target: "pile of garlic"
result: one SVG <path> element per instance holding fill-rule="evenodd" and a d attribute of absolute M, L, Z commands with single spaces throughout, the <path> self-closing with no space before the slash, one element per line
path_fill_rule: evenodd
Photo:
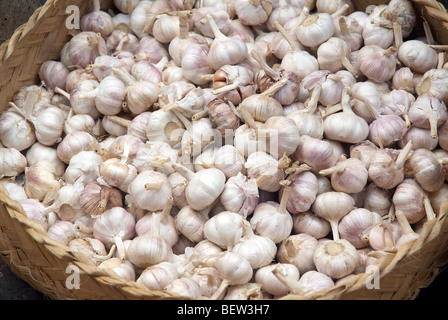
<path fill-rule="evenodd" d="M 387 5 L 369 6 L 365 12 L 357 11 L 349 0 L 131 0 L 114 0 L 115 10 L 100 10 L 99 0 L 94 0 L 94 10 L 82 16 L 81 27 L 61 51 L 60 61 L 43 62 L 39 74 L 41 83 L 20 88 L 0 118 L 0 174 L 11 198 L 19 202 L 29 218 L 41 224 L 43 232 L 66 245 L 69 251 L 88 258 L 92 264 L 153 290 L 164 290 L 175 295 L 216 299 L 278 299 L 290 293 L 305 295 L 334 286 L 372 266 L 380 253 L 394 253 L 404 244 L 417 238 L 425 221 L 437 218 L 441 204 L 448 198 L 448 110 L 448 67 L 443 50 L 436 46 L 430 32 L 423 38 L 410 38 L 417 17 L 409 0 L 393 0 Z"/>

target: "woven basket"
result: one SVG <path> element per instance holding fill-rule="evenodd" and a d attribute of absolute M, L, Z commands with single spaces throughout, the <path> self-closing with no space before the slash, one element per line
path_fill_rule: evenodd
<path fill-rule="evenodd" d="M 21 207 L 17 202 L 10 199 L 5 188 L 0 183 L 0 253 L 2 258 L 14 274 L 51 299 L 72 299 L 81 300 L 88 299 L 125 300 L 138 299 L 189 300 L 189 297 L 179 297 L 163 291 L 151 291 L 135 282 L 126 281 L 93 265 L 84 257 L 68 251 L 65 245 L 48 237 L 42 230 L 41 226 L 26 217 Z M 366 284 L 372 281 L 372 273 L 362 273 L 351 278 L 344 283 L 309 296 L 289 295 L 283 299 L 375 299 L 414 299 L 422 288 L 427 287 L 448 263 L 448 200 L 442 207 L 437 218 L 426 223 L 419 238 L 415 241 L 404 246 L 395 254 L 380 254 L 376 263 L 379 271 L 379 289 L 370 289 Z M 78 6 L 81 14 L 89 12 L 91 1 L 83 0 L 48 0 L 46 4 L 35 12 L 26 24 L 17 29 L 12 38 L 0 46 L 0 112 L 5 110 L 14 93 L 24 86 L 39 83 L 37 74 L 40 66 L 46 60 L 58 59 L 61 48 L 70 38 L 64 25 L 68 15 L 66 9 L 68 5 Z M 439 2 L 430 0 L 413 0 L 414 5 L 420 20 L 416 28 L 417 32 L 422 31 L 422 21 L 426 21 L 430 24 L 435 40 L 441 44 L 448 44 L 448 14 L 443 6 Z M 80 289 L 69 289 L 65 282 L 73 266 L 80 268 Z M 357 10 L 364 10 L 369 4 L 387 3 L 388 1 L 356 1 L 354 1 Z M 112 0 L 102 1 L 102 9 L 112 8 Z"/>

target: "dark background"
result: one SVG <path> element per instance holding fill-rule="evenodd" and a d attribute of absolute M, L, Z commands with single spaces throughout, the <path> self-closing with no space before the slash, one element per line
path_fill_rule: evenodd
<path fill-rule="evenodd" d="M 46 2 L 45 0 L 0 0 L 0 43 L 10 38 L 17 27 L 26 22 L 35 10 Z M 11 271 L 7 265 L 6 266 L 0 258 L 0 300 L 48 300 L 48 297 L 35 290 L 25 282 L 15 276 Z M 421 290 L 419 295 L 416 300 L 435 300 L 439 299 L 448 300 L 448 269 L 440 273 L 430 286 Z M 448 0 L 442 0 L 441 2 L 447 8 Z"/>

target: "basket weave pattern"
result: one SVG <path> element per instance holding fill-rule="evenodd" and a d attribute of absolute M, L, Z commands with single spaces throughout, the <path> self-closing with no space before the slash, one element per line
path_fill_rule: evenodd
<path fill-rule="evenodd" d="M 5 188 L 0 183 L 0 256 L 16 275 L 44 294 L 53 299 L 121 299 L 189 299 L 185 297 L 177 297 L 162 291 L 152 291 L 134 282 L 125 281 L 108 272 L 95 266 L 84 257 L 68 251 L 65 245 L 48 237 L 40 225 L 27 218 L 19 204 L 10 199 Z M 379 254 L 376 265 L 380 272 L 379 289 L 368 289 L 366 285 L 371 279 L 372 274 L 366 273 L 356 275 L 342 284 L 309 296 L 289 295 L 283 299 L 414 299 L 421 288 L 428 286 L 448 262 L 448 200 L 442 206 L 437 218 L 426 223 L 418 239 L 404 246 L 395 254 Z M 68 5 L 78 6 L 82 15 L 90 10 L 90 1 L 76 0 L 50 0 L 35 12 L 26 24 L 17 29 L 12 38 L 1 45 L 0 50 L 0 113 L 6 109 L 14 94 L 23 86 L 39 83 L 37 74 L 40 66 L 45 60 L 58 60 L 61 48 L 70 38 L 64 24 L 68 15 L 65 11 Z M 448 44 L 448 12 L 439 2 L 431 0 L 413 0 L 417 15 L 431 25 L 435 40 L 442 44 Z M 81 284 L 79 289 L 67 289 L 66 279 L 71 271 L 66 272 L 68 266 L 79 267 Z M 356 9 L 363 10 L 370 4 L 386 3 L 389 1 L 354 1 Z M 102 1 L 102 8 L 112 8 L 112 0 Z"/>

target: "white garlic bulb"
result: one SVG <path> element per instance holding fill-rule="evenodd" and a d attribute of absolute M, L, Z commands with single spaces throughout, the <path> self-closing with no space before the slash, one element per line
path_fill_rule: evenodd
<path fill-rule="evenodd" d="M 295 35 L 300 42 L 307 47 L 317 47 L 329 39 L 334 35 L 335 29 L 332 17 L 331 15 L 325 12 L 311 14 L 311 15 L 303 21 L 301 25 L 299 25 L 295 31 Z"/>
<path fill-rule="evenodd" d="M 259 202 L 259 191 L 256 179 L 250 179 L 240 172 L 235 176 L 231 177 L 226 181 L 223 192 L 221 194 L 219 199 L 225 210 L 235 212 L 242 215 L 243 217 L 247 217 L 252 214 Z"/>
<path fill-rule="evenodd" d="M 313 261 L 313 258 L 316 247 L 318 244 L 318 240 L 312 236 L 305 233 L 291 235 L 282 242 L 278 248 L 277 252 L 276 257 L 280 263 L 285 263 L 295 265 L 299 271 L 301 275 L 307 272 L 315 269 L 315 265 Z"/>
<path fill-rule="evenodd" d="M 25 167 L 29 165 L 26 157 L 15 148 L 0 148 L 0 178 L 9 177 L 14 178 L 20 174 L 25 171 Z"/>
<path fill-rule="evenodd" d="M 423 74 L 429 70 L 437 67 L 438 59 L 437 51 L 429 46 L 423 42 L 419 40 L 408 40 L 403 43 L 398 50 L 398 58 L 405 66 L 410 68 L 414 72 Z"/>
<path fill-rule="evenodd" d="M 189 181 L 185 193 L 188 204 L 195 210 L 202 210 L 209 206 L 218 199 L 224 188 L 226 179 L 225 175 L 221 170 L 214 168 L 204 169 L 197 172 L 193 172 L 184 166 L 178 163 L 174 163 L 173 168 L 184 176 Z"/>
<path fill-rule="evenodd" d="M 166 204 L 166 199 L 172 196 L 172 187 L 166 175 L 162 173 L 152 170 L 144 170 L 138 174 L 134 180 L 129 184 L 128 193 L 134 200 L 139 207 L 146 210 L 155 211 L 163 210 Z"/>
<path fill-rule="evenodd" d="M 335 241 L 329 240 L 325 240 L 319 243 L 316 247 L 313 259 L 316 266 L 316 270 L 329 276 L 334 279 L 339 279 L 353 272 L 358 267 L 359 257 L 357 250 L 348 240 L 340 239 Z"/>
<path fill-rule="evenodd" d="M 236 213 L 229 211 L 224 211 L 220 213 L 213 216 L 207 220 L 204 226 L 204 234 L 205 238 L 223 248 L 232 249 L 236 243 L 238 243 L 243 235 L 243 226 L 244 218 L 240 215 Z"/>
<path fill-rule="evenodd" d="M 277 251 L 277 247 L 274 241 L 270 238 L 265 236 L 259 235 L 254 233 L 250 224 L 247 220 L 243 220 L 244 235 L 232 248 L 232 252 L 236 253 L 246 259 L 250 264 L 253 269 L 258 269 L 265 266 L 270 264 L 274 259 Z"/>
<path fill-rule="evenodd" d="M 261 283 L 262 287 L 261 286 L 262 290 L 266 292 L 275 296 L 283 296 L 289 293 L 289 288 L 282 283 L 278 278 L 274 276 L 273 272 L 274 268 L 278 272 L 291 279 L 294 281 L 298 281 L 300 277 L 300 272 L 295 265 L 287 263 L 276 263 L 257 269 L 254 276 L 256 283 Z"/>

